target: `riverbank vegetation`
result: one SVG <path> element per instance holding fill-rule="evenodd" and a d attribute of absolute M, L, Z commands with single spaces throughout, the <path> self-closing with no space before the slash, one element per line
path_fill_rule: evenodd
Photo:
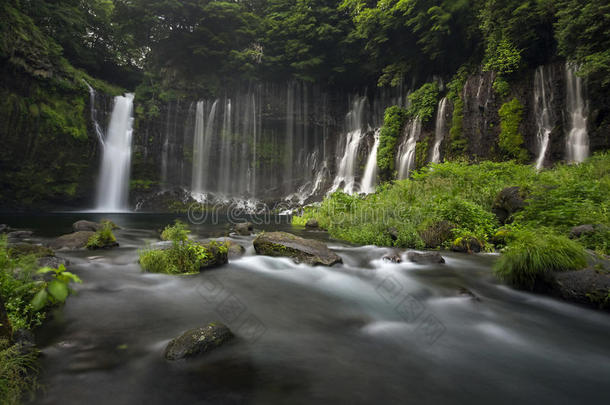
<path fill-rule="evenodd" d="M 70 283 L 81 281 L 78 277 L 66 270 L 62 264 L 56 269 L 38 267 L 35 254 L 14 254 L 14 250 L 8 247 L 6 237 L 2 236 L 0 240 L 0 308 L 3 312 L 0 317 L 0 373 L 0 404 L 18 404 L 24 392 L 36 390 L 37 352 L 31 347 L 24 347 L 22 342 L 15 342 L 14 333 L 25 333 L 42 324 L 48 309 L 63 303 L 71 292 Z"/>
<path fill-rule="evenodd" d="M 376 193 L 368 195 L 350 195 L 340 192 L 331 195 L 318 205 L 305 207 L 302 216 L 293 217 L 293 224 L 303 224 L 310 219 L 316 219 L 321 227 L 328 230 L 332 237 L 357 244 L 370 244 L 408 248 L 431 248 L 456 249 L 464 239 L 476 241 L 487 252 L 501 247 L 508 254 L 499 264 L 498 275 L 519 283 L 529 276 L 525 273 L 584 267 L 584 249 L 590 249 L 600 254 L 609 254 L 610 226 L 610 154 L 596 154 L 581 165 L 558 165 L 554 168 L 538 173 L 534 167 L 513 162 L 483 162 L 476 164 L 461 162 L 449 162 L 429 165 L 414 173 L 411 178 L 382 184 Z M 524 199 L 523 205 L 502 222 L 494 212 L 499 206 L 498 196 L 503 189 L 516 186 Z M 571 228 L 585 224 L 594 224 L 596 230 L 568 240 Z"/>

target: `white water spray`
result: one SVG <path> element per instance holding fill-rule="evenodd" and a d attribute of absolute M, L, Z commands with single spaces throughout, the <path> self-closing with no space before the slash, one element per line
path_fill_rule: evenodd
<path fill-rule="evenodd" d="M 566 160 L 570 163 L 579 163 L 584 161 L 589 155 L 589 142 L 587 130 L 587 121 L 586 106 L 583 95 L 583 86 L 582 79 L 576 75 L 576 69 L 571 63 L 566 63 L 566 82 L 567 86 L 566 93 L 566 106 L 569 119 L 569 130 L 567 138 L 566 151 Z"/>
<path fill-rule="evenodd" d="M 102 163 L 98 188 L 96 209 L 100 211 L 109 212 L 123 211 L 128 209 L 128 193 L 130 172 L 133 114 L 133 94 L 129 93 L 124 96 L 116 96 L 103 152 Z"/>
<path fill-rule="evenodd" d="M 377 181 L 377 174 L 378 170 L 377 161 L 377 153 L 379 145 L 380 139 L 380 129 L 376 129 L 374 135 L 374 143 L 366 163 L 365 169 L 363 177 L 361 184 L 361 192 L 369 194 L 374 192 L 376 187 Z"/>
<path fill-rule="evenodd" d="M 398 152 L 399 161 L 398 162 L 398 179 L 406 179 L 415 166 L 415 155 L 416 145 L 421 133 L 421 120 L 418 115 L 414 120 L 408 122 L 405 128 L 405 133 L 406 135 L 404 140 L 400 146 Z"/>
<path fill-rule="evenodd" d="M 536 170 L 542 169 L 547 151 L 551 133 L 553 128 L 553 124 L 551 116 L 553 95 L 551 85 L 548 81 L 548 76 L 545 76 L 545 70 L 543 66 L 539 66 L 535 72 L 534 85 L 534 107 L 537 126 L 538 156 L 536 160 Z"/>
<path fill-rule="evenodd" d="M 440 163 L 440 147 L 445 135 L 445 115 L 448 98 L 444 96 L 439 102 L 436 119 L 435 130 L 435 140 L 432 152 L 431 163 Z"/>

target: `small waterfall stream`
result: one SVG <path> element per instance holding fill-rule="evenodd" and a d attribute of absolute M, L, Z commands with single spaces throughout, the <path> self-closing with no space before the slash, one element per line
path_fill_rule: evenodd
<path fill-rule="evenodd" d="M 95 133 L 99 141 L 101 146 L 104 147 L 104 132 L 98 120 L 97 114 L 97 110 L 95 105 L 96 99 L 96 93 L 94 88 L 90 86 L 87 82 L 83 80 L 89 91 L 90 97 L 90 111 L 91 121 L 93 125 Z"/>
<path fill-rule="evenodd" d="M 378 169 L 377 162 L 377 153 L 379 145 L 380 139 L 380 128 L 375 130 L 374 137 L 374 143 L 368 158 L 366 164 L 360 190 L 361 192 L 369 194 L 374 192 L 377 184 L 377 173 Z"/>
<path fill-rule="evenodd" d="M 416 144 L 419 139 L 421 132 L 421 120 L 419 116 L 414 119 L 409 121 L 405 127 L 404 133 L 405 131 L 404 139 L 398 150 L 398 179 L 406 179 L 415 166 L 415 156 Z"/>
<path fill-rule="evenodd" d="M 545 74 L 545 67 L 541 66 L 536 69 L 534 80 L 534 111 L 536 119 L 537 128 L 538 154 L 535 165 L 537 170 L 542 169 L 545 159 L 553 126 L 552 111 L 552 105 L 553 97 L 552 86 L 549 80 L 551 75 Z"/>
<path fill-rule="evenodd" d="M 443 97 L 439 102 L 437 110 L 436 122 L 435 127 L 435 140 L 432 152 L 431 161 L 433 163 L 440 163 L 440 147 L 445 135 L 445 117 L 446 109 L 448 102 L 447 97 Z"/>
<path fill-rule="evenodd" d="M 97 211 L 112 212 L 128 210 L 128 197 L 131 157 L 133 113 L 133 94 L 129 93 L 124 96 L 115 97 L 114 104 L 104 148 L 98 186 L 96 207 Z"/>
<path fill-rule="evenodd" d="M 578 163 L 582 162 L 588 157 L 589 151 L 589 142 L 587 128 L 587 120 L 586 105 L 583 94 L 584 92 L 582 78 L 576 75 L 576 69 L 574 65 L 568 62 L 566 65 L 566 108 L 569 119 L 568 126 L 568 132 L 566 148 L 566 160 L 570 163 Z"/>
<path fill-rule="evenodd" d="M 330 191 L 333 192 L 341 188 L 346 193 L 351 194 L 356 191 L 357 185 L 355 180 L 357 159 L 359 145 L 364 133 L 364 119 L 363 114 L 365 105 L 367 101 L 366 97 L 362 97 L 355 100 L 351 111 L 347 114 L 346 119 L 348 132 L 346 138 L 345 148 L 341 159 L 337 173 Z"/>

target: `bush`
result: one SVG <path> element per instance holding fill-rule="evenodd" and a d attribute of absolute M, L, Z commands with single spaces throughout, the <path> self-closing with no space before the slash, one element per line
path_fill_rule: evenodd
<path fill-rule="evenodd" d="M 408 116 L 413 119 L 419 117 L 423 124 L 427 122 L 432 118 L 437 107 L 439 91 L 437 83 L 426 83 L 418 89 L 414 91 L 408 96 L 410 103 L 410 105 L 407 111 Z"/>
<path fill-rule="evenodd" d="M 36 380 L 38 370 L 36 361 L 37 355 L 36 351 L 24 352 L 16 345 L 10 345 L 8 341 L 4 340 L 0 340 L 0 403 L 7 405 L 19 405 L 24 392 L 34 392 L 37 387 Z"/>
<path fill-rule="evenodd" d="M 165 241 L 173 241 L 177 242 L 186 241 L 190 232 L 187 225 L 183 222 L 179 220 L 176 220 L 174 225 L 169 225 L 162 231 L 161 235 L 161 239 Z"/>
<path fill-rule="evenodd" d="M 510 84 L 501 76 L 497 76 L 493 83 L 493 88 L 496 94 L 503 98 L 507 97 L 510 93 Z"/>
<path fill-rule="evenodd" d="M 112 223 L 108 222 L 104 222 L 101 229 L 100 229 L 93 235 L 89 239 L 86 246 L 89 249 L 99 249 L 108 247 L 113 246 L 117 244 L 116 238 L 112 232 Z"/>
<path fill-rule="evenodd" d="M 405 110 L 397 106 L 392 106 L 385 109 L 384 122 L 380 132 L 379 144 L 377 156 L 377 162 L 380 178 L 383 180 L 388 180 L 393 177 L 395 169 L 395 162 L 396 144 L 406 120 L 407 115 Z"/>
<path fill-rule="evenodd" d="M 522 146 L 524 142 L 523 137 L 519 130 L 522 119 L 523 111 L 523 107 L 519 100 L 514 97 L 512 100 L 502 105 L 499 111 L 499 113 L 501 120 L 501 131 L 499 139 L 499 147 L 505 152 L 508 157 L 517 159 L 518 161 L 523 162 L 527 161 L 528 157 L 528 153 Z"/>
<path fill-rule="evenodd" d="M 555 271 L 576 270 L 585 267 L 587 263 L 587 258 L 584 248 L 580 245 L 564 236 L 554 234 L 551 230 L 543 229 L 532 230 L 526 229 L 510 232 L 507 246 L 494 267 L 496 274 L 503 279 L 512 284 L 521 288 L 532 289 L 536 280 L 543 278 L 545 274 Z"/>

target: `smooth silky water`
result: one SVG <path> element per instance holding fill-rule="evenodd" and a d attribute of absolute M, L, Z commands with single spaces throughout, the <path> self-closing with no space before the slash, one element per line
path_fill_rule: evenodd
<path fill-rule="evenodd" d="M 58 253 L 72 262 L 68 268 L 84 280 L 63 307 L 54 311 L 51 319 L 38 331 L 44 390 L 38 394 L 35 404 L 189 404 L 436 403 L 565 403 L 606 402 L 610 395 L 610 319 L 609 315 L 536 295 L 515 291 L 497 282 L 491 271 L 496 255 L 467 255 L 444 252 L 446 265 L 389 264 L 381 259 L 390 249 L 370 246 L 354 247 L 329 240 L 326 234 L 281 223 L 257 227 L 261 229 L 290 231 L 304 236 L 322 239 L 343 258 L 345 264 L 329 268 L 293 264 L 289 259 L 254 256 L 251 237 L 231 238 L 247 247 L 247 255 L 222 267 L 191 276 L 172 276 L 142 273 L 137 261 L 138 250 L 157 240 L 158 230 L 177 219 L 177 215 L 76 213 L 32 216 L 0 216 L 0 223 L 32 229 L 41 241 L 69 231 L 74 220 L 110 218 L 123 228 L 115 232 L 121 247 L 109 250 Z M 167 342 L 184 331 L 217 320 L 227 324 L 238 338 L 201 358 L 189 361 L 167 362 L 162 355 Z M 195 238 L 217 237 L 226 233 L 228 223 L 193 226 Z M 461 287 L 472 291 L 480 300 L 459 293 Z"/>

